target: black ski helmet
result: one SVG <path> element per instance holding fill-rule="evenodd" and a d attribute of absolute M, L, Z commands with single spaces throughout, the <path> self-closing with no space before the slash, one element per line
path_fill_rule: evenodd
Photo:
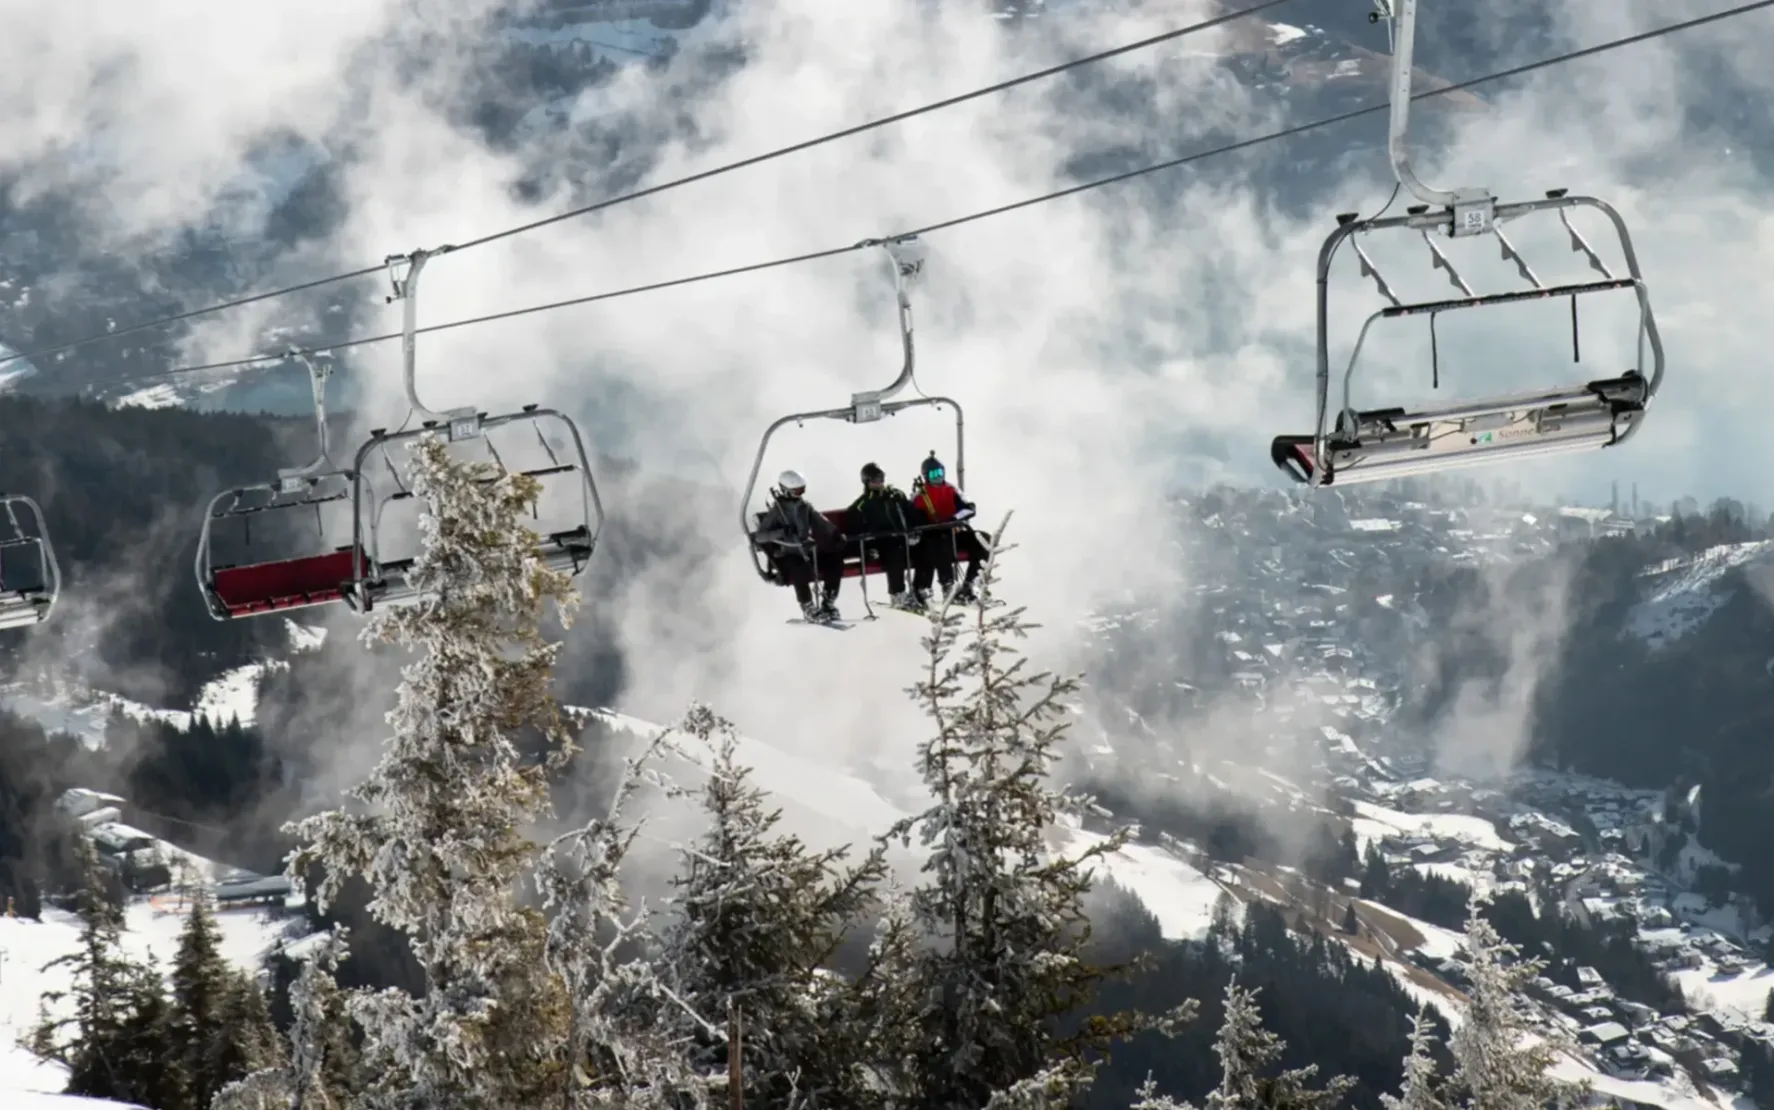
<path fill-rule="evenodd" d="M 885 481 L 884 471 L 874 462 L 867 462 L 861 469 L 860 473 L 861 479 L 864 484 L 874 481 Z"/>
<path fill-rule="evenodd" d="M 945 473 L 945 467 L 933 452 L 921 463 L 920 473 L 928 482 L 934 474 L 940 479 Z"/>

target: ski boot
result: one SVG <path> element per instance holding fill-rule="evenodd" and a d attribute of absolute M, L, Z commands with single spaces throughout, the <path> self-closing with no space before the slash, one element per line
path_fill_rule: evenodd
<path fill-rule="evenodd" d="M 821 606 L 812 600 L 803 604 L 801 608 L 805 620 L 811 623 L 821 623 L 824 619 L 821 615 Z"/>
<path fill-rule="evenodd" d="M 828 623 L 837 621 L 842 618 L 833 597 L 824 597 L 818 607 L 818 619 Z"/>
<path fill-rule="evenodd" d="M 973 582 L 963 581 L 960 585 L 954 588 L 950 594 L 951 603 L 961 605 L 970 605 L 978 601 Z"/>
<path fill-rule="evenodd" d="M 904 590 L 890 596 L 889 603 L 892 608 L 913 612 L 923 611 L 925 607 L 923 601 L 916 592 L 909 590 Z"/>

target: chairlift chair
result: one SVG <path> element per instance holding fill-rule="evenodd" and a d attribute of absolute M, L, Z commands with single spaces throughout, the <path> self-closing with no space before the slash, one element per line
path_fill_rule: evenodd
<path fill-rule="evenodd" d="M 1363 220 L 1344 213 L 1319 252 L 1317 270 L 1317 422 L 1313 434 L 1275 436 L 1270 459 L 1295 481 L 1316 487 L 1393 479 L 1461 467 L 1616 446 L 1636 433 L 1664 375 L 1664 351 L 1630 233 L 1618 211 L 1601 200 L 1555 188 L 1537 200 L 1504 204 L 1482 188 L 1434 189 L 1422 183 L 1411 166 L 1406 145 L 1417 0 L 1375 0 L 1381 10 L 1369 19 L 1392 18 L 1397 24 L 1391 65 L 1389 157 L 1399 183 L 1421 202 L 1401 216 Z M 1440 383 L 1433 322 L 1440 313 L 1542 299 L 1570 298 L 1573 362 L 1580 358 L 1577 301 L 1580 296 L 1630 289 L 1640 310 L 1636 364 L 1618 376 L 1585 380 L 1537 391 L 1454 401 L 1436 406 L 1355 410 L 1350 387 L 1370 328 L 1378 321 L 1417 316 L 1429 317 L 1435 382 Z M 1330 426 L 1329 276 L 1331 262 L 1345 240 L 1353 247 L 1363 277 L 1371 278 L 1388 305 L 1372 313 L 1361 327 L 1342 377 L 1342 404 Z M 1408 304 L 1396 295 L 1357 237 L 1391 230 L 1418 234 L 1429 248 L 1432 268 L 1444 271 L 1458 296 Z M 1502 226 L 1513 219 L 1556 211 L 1575 253 L 1581 254 L 1600 279 L 1550 284 L 1542 280 L 1506 235 Z M 1513 263 L 1528 289 L 1475 293 L 1437 241 L 1436 234 L 1453 239 L 1493 235 L 1504 260 Z M 1571 211 L 1590 208 L 1605 215 L 1617 234 L 1625 269 L 1623 276 L 1609 267 L 1570 221 Z"/>
<path fill-rule="evenodd" d="M 195 563 L 196 577 L 207 608 L 215 620 L 250 617 L 336 603 L 344 599 L 347 586 L 356 575 L 353 556 L 361 550 L 355 544 L 321 549 L 324 536 L 320 506 L 348 498 L 354 473 L 331 464 L 324 392 L 331 367 L 297 355 L 310 371 L 319 453 L 308 466 L 278 471 L 275 481 L 224 490 L 209 502 L 199 540 Z M 213 532 L 216 522 L 239 520 L 249 544 L 252 521 L 261 514 L 272 513 L 285 520 L 290 512 L 313 509 L 318 537 L 304 555 L 238 565 L 215 562 Z"/>
<path fill-rule="evenodd" d="M 922 242 L 915 235 L 886 240 L 870 240 L 861 245 L 883 247 L 888 256 L 895 287 L 904 361 L 898 376 L 883 389 L 855 393 L 847 407 L 787 415 L 770 424 L 762 438 L 741 498 L 740 521 L 757 574 L 769 585 L 791 586 L 790 580 L 774 560 L 772 546 L 759 540 L 762 523 L 779 492 L 772 487 L 765 510 L 755 513 L 749 508 L 769 445 L 778 430 L 791 423 L 801 427 L 807 420 L 832 419 L 854 424 L 872 423 L 907 409 L 924 406 L 951 407 L 955 414 L 955 471 L 957 484 L 965 486 L 964 413 L 959 403 L 946 396 L 923 396 L 901 400 L 890 400 L 914 381 L 915 349 L 910 289 L 922 275 L 924 254 Z M 847 533 L 847 508 L 822 510 L 822 515 L 849 538 L 843 558 L 842 578 L 861 578 L 864 600 L 867 605 L 866 577 L 885 572 L 872 546 L 877 537 Z M 913 532 L 954 531 L 954 524 L 924 525 Z M 966 550 L 958 550 L 957 558 L 966 560 Z"/>
<path fill-rule="evenodd" d="M 411 605 L 427 598 L 410 577 L 417 553 L 391 553 L 385 543 L 385 510 L 412 497 L 388 449 L 423 436 L 442 433 L 450 444 L 480 442 L 500 473 L 483 479 L 489 483 L 512 472 L 544 480 L 561 475 L 577 475 L 577 510 L 571 525 L 539 533 L 543 560 L 550 569 L 578 576 L 591 560 L 604 524 L 604 512 L 580 431 L 571 419 L 557 410 L 530 404 L 515 412 L 493 416 L 469 406 L 436 412 L 423 405 L 416 393 L 416 314 L 418 279 L 427 260 L 455 248 L 446 246 L 387 258 L 394 292 L 389 300 L 403 300 L 403 377 L 411 415 L 423 418 L 418 428 L 374 429 L 354 458 L 352 489 L 354 546 L 364 553 L 346 590 L 346 603 L 364 613 L 378 606 Z M 515 469 L 507 466 L 486 432 L 518 423 L 530 425 L 550 465 Z M 392 486 L 391 492 L 378 493 L 369 460 L 370 454 L 378 454 Z M 542 432 L 550 424 L 563 433 L 564 457 Z"/>
<path fill-rule="evenodd" d="M 0 510 L 4 511 L 8 532 L 0 540 L 0 561 L 8 551 L 27 551 L 33 555 L 34 573 L 21 580 L 6 573 L 4 562 L 0 562 L 0 631 L 21 628 L 48 621 L 59 595 L 61 583 L 58 565 L 42 510 L 34 500 L 22 494 L 0 494 Z M 19 515 L 20 509 L 30 518 L 33 526 L 30 532 L 20 525 Z"/>

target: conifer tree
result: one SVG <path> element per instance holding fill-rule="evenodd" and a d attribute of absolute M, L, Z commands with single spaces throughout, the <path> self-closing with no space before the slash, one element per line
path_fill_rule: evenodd
<path fill-rule="evenodd" d="M 909 844 L 914 832 L 928 852 L 923 883 L 911 892 L 911 913 L 921 933 L 933 939 L 907 972 L 921 987 L 919 1043 L 912 1048 L 922 1104 L 937 1107 L 1060 1105 L 1088 1084 L 1093 1070 L 1088 1053 L 1141 1027 L 1168 1027 L 1181 1013 L 1158 1021 L 1127 1016 L 1090 1022 L 1079 1036 L 1063 1041 L 1054 1033 L 1053 1021 L 1087 1001 L 1108 972 L 1083 958 L 1090 927 L 1084 901 L 1096 862 L 1128 842 L 1127 828 L 1071 854 L 1052 852 L 1050 843 L 1067 834 L 1061 816 L 1081 817 L 1090 800 L 1066 794 L 1047 783 L 1066 726 L 1064 700 L 1078 690 L 1078 679 L 1031 671 L 1015 646 L 1034 626 L 1023 619 L 1024 609 L 989 607 L 999 557 L 985 563 L 983 588 L 966 615 L 946 603 L 932 618 L 926 674 L 910 691 L 935 724 L 935 735 L 919 745 L 919 769 L 935 801 L 929 809 L 897 824 L 886 836 Z"/>
<path fill-rule="evenodd" d="M 208 1107 L 217 1091 L 234 1076 L 225 1074 L 219 1055 L 226 1031 L 226 1006 L 233 973 L 220 953 L 220 934 L 206 892 L 194 883 L 189 889 L 190 906 L 171 969 L 172 1003 L 170 1030 L 174 1050 L 190 1085 L 189 1102 L 195 1107 Z"/>
<path fill-rule="evenodd" d="M 561 1085 L 559 1059 L 567 1002 L 543 967 L 545 921 L 538 911 L 519 902 L 517 886 L 535 861 L 537 847 L 521 830 L 548 811 L 547 777 L 573 750 L 548 689 L 559 644 L 544 641 L 539 627 L 551 599 L 565 624 L 574 597 L 568 575 L 548 568 L 524 519 L 540 488 L 533 478 L 451 460 L 441 439 L 430 434 L 415 441 L 412 492 L 423 506 L 421 550 L 409 574 L 421 601 L 372 613 L 364 639 L 398 644 L 418 656 L 405 668 L 384 757 L 349 796 L 360 805 L 303 820 L 292 831 L 306 846 L 291 859 L 292 875 L 318 860 L 326 872 L 318 893 L 322 911 L 351 875 L 362 875 L 374 892 L 367 909 L 379 921 L 404 932 L 427 983 L 422 998 L 397 989 L 349 992 L 348 1009 L 363 1031 L 368 1108 L 448 1106 L 460 1110 L 534 1104 L 551 1098 Z M 524 728 L 540 733 L 551 750 L 542 760 L 525 764 L 513 740 Z"/>
<path fill-rule="evenodd" d="M 564 1061 L 568 1072 L 561 1104 L 565 1110 L 611 1107 L 638 1110 L 698 1108 L 707 1104 L 711 1077 L 693 1066 L 682 1032 L 685 1018 L 704 1035 L 717 1036 L 720 1028 L 681 1002 L 660 973 L 647 906 L 630 907 L 618 875 L 641 825 L 629 822 L 624 811 L 638 785 L 647 783 L 677 792 L 651 765 L 660 751 L 674 746 L 668 729 L 656 735 L 641 753 L 626 759 L 606 815 L 557 838 L 544 850 L 536 878 L 550 918 L 543 957 L 549 970 L 563 982 L 569 1006 Z"/>
<path fill-rule="evenodd" d="M 223 1088 L 210 1110 L 341 1110 L 359 1085 L 353 1070 L 354 1052 L 349 1037 L 350 1025 L 344 1010 L 342 994 L 333 977 L 338 961 L 346 954 L 347 929 L 339 925 L 317 937 L 288 993 L 293 1016 L 287 1057 L 275 1048 L 269 1051 L 265 1065 Z"/>
<path fill-rule="evenodd" d="M 679 913 L 664 939 L 667 965 L 675 969 L 675 990 L 686 1006 L 703 1015 L 728 1015 L 744 1030 L 742 1060 L 747 1099 L 776 1105 L 788 1097 L 791 1081 L 802 1095 L 818 1103 L 852 1087 L 855 1044 L 847 1034 L 850 991 L 821 972 L 850 931 L 874 905 L 874 888 L 887 873 L 884 852 L 877 848 L 853 868 L 840 867 L 849 849 L 812 852 L 798 837 L 776 831 L 781 814 L 750 781 L 750 769 L 739 761 L 735 729 L 705 706 L 694 705 L 678 728 L 711 755 L 707 781 L 697 794 L 709 824 L 703 835 L 684 850 L 672 900 Z M 709 1066 L 726 1065 L 728 1048 L 722 1039 L 705 1038 L 701 1060 Z"/>
<path fill-rule="evenodd" d="M 1380 1099 L 1383 1110 L 1453 1110 L 1452 1105 L 1443 1096 L 1444 1083 L 1438 1075 L 1435 1060 L 1431 1054 L 1435 1040 L 1431 1023 L 1427 1020 L 1428 1008 L 1425 1002 L 1413 1017 L 1409 1048 L 1404 1064 L 1399 1096 L 1382 1093 Z"/>
<path fill-rule="evenodd" d="M 1338 1076 L 1316 1090 L 1310 1084 L 1317 1074 L 1317 1065 L 1283 1071 L 1273 1076 L 1263 1074 L 1279 1059 L 1285 1047 L 1279 1036 L 1264 1028 L 1256 1001 L 1256 991 L 1239 987 L 1235 975 L 1227 986 L 1224 998 L 1225 1015 L 1214 1046 L 1222 1065 L 1222 1079 L 1206 1100 L 1206 1110 L 1334 1110 L 1354 1084 L 1351 1078 Z"/>
<path fill-rule="evenodd" d="M 1556 1079 L 1549 1071 L 1569 1044 L 1556 1030 L 1535 1028 L 1516 1012 L 1515 1000 L 1544 967 L 1544 960 L 1521 960 L 1518 947 L 1503 940 L 1491 923 L 1480 912 L 1482 902 L 1476 893 L 1469 902 L 1465 944 L 1469 952 L 1470 999 L 1462 1023 L 1448 1043 L 1456 1066 L 1450 1085 L 1467 1110 L 1538 1110 L 1582 1096 L 1585 1087 Z"/>
<path fill-rule="evenodd" d="M 66 966 L 72 973 L 70 990 L 46 992 L 41 999 L 39 1024 L 29 1041 L 38 1053 L 67 1067 L 70 1073 L 66 1093 L 127 1101 L 144 1099 L 151 1092 L 165 1101 L 169 1090 L 176 1101 L 182 1089 L 180 1068 L 169 1065 L 164 989 L 157 974 L 131 961 L 120 946 L 125 917 L 114 895 L 114 878 L 87 837 L 78 837 L 73 846 L 83 882 L 76 896 L 75 912 L 81 921 L 80 947 L 50 961 L 42 970 Z M 53 1018 L 51 1013 L 65 997 L 72 1001 L 72 1014 Z"/>

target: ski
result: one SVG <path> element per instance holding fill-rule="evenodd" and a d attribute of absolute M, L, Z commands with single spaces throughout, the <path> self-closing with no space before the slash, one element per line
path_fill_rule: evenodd
<path fill-rule="evenodd" d="M 792 625 L 802 625 L 831 628 L 837 630 L 848 630 L 854 626 L 850 623 L 841 620 L 829 621 L 810 621 L 804 618 L 790 618 L 785 623 Z"/>

